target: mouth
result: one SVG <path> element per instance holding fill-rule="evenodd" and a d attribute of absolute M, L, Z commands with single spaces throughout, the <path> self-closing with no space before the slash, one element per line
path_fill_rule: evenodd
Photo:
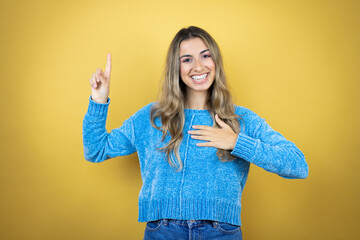
<path fill-rule="evenodd" d="M 206 81 L 208 76 L 208 73 L 204 73 L 206 74 L 196 75 L 191 76 L 192 80 L 196 83 L 202 83 Z"/>

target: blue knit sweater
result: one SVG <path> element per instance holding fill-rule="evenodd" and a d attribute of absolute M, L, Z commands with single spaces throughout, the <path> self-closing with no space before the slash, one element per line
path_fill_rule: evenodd
<path fill-rule="evenodd" d="M 109 102 L 105 104 L 96 103 L 90 99 L 89 106 L 83 122 L 83 139 L 85 159 L 92 162 L 101 162 L 107 159 L 130 154 L 137 152 L 140 164 L 143 185 L 140 191 L 138 204 L 139 210 L 139 221 L 144 222 L 162 219 L 199 220 L 203 219 L 229 223 L 236 225 L 241 225 L 240 213 L 241 209 L 241 197 L 248 175 L 250 162 L 270 172 L 275 173 L 285 178 L 306 178 L 308 174 L 308 166 L 302 153 L 296 146 L 270 127 L 264 120 L 250 110 L 243 107 L 235 106 L 235 113 L 241 117 L 240 123 L 241 131 L 238 136 L 236 145 L 231 154 L 239 158 L 229 162 L 221 162 L 216 155 L 217 149 L 212 147 L 199 147 L 195 144 L 201 141 L 194 139 L 187 133 L 193 125 L 204 125 L 213 126 L 213 121 L 208 110 L 199 110 L 185 109 L 185 124 L 183 130 L 183 138 L 179 152 L 184 168 L 178 172 L 168 163 L 164 155 L 156 148 L 163 147 L 170 137 L 165 138 L 165 143 L 161 141 L 162 132 L 151 126 L 150 115 L 152 103 L 142 108 L 123 123 L 121 127 L 115 129 L 108 133 L 105 127 Z M 155 125 L 161 126 L 160 120 L 156 118 Z"/>

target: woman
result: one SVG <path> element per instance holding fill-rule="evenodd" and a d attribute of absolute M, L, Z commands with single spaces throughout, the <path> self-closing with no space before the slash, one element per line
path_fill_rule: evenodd
<path fill-rule="evenodd" d="M 250 110 L 233 104 L 226 82 L 220 51 L 214 39 L 204 30 L 196 27 L 182 28 L 174 38 L 168 50 L 166 66 L 163 78 L 163 86 L 159 102 L 151 103 L 141 109 L 124 122 L 122 126 L 107 133 L 105 127 L 109 98 L 109 85 L 112 59 L 108 56 L 105 72 L 98 69 L 90 80 L 92 94 L 83 125 L 83 135 L 85 158 L 93 162 L 100 162 L 110 158 L 137 152 L 139 159 L 143 184 L 139 196 L 139 222 L 147 222 L 144 239 L 242 239 L 240 214 L 241 210 L 241 196 L 247 179 L 250 163 L 286 178 L 306 178 L 308 174 L 308 166 L 302 153 L 294 144 L 275 131 L 261 118 Z"/>

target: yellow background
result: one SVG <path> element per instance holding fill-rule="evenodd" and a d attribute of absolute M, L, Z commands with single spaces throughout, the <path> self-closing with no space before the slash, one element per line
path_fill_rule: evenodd
<path fill-rule="evenodd" d="M 360 114 L 359 96 L 360 74 L 360 2 L 353 0 L 318 0 L 294 1 L 278 0 L 220 1 L 145 1 L 90 1 L 0 0 L 0 99 L 1 103 L 0 126 L 1 141 L 0 194 L 0 239 L 58 240 L 69 239 L 104 240 L 117 239 L 142 239 L 145 224 L 137 222 L 137 200 L 141 179 L 136 154 L 110 160 L 100 164 L 84 161 L 82 143 L 82 120 L 87 108 L 90 91 L 88 80 L 97 67 L 105 67 L 107 51 L 114 57 L 107 129 L 119 127 L 123 121 L 144 105 L 156 99 L 167 48 L 174 35 L 181 27 L 195 25 L 206 29 L 217 41 L 222 49 L 229 82 L 236 104 L 250 108 L 264 118 L 276 130 L 295 143 L 304 152 L 310 168 L 310 176 L 305 180 L 286 180 L 252 165 L 247 185 L 244 191 L 242 218 L 244 239 L 356 239 L 360 234 L 359 226 Z"/>

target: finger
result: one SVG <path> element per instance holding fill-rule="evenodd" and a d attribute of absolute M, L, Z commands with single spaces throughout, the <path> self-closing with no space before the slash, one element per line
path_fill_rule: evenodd
<path fill-rule="evenodd" d="M 210 135 L 210 132 L 207 130 L 191 130 L 193 131 L 188 131 L 189 134 L 194 135 Z"/>
<path fill-rule="evenodd" d="M 104 75 L 103 74 L 103 73 L 101 68 L 97 68 L 96 72 L 96 76 Z"/>
<path fill-rule="evenodd" d="M 199 140 L 207 141 L 211 141 L 213 139 L 209 136 L 205 136 L 195 135 L 191 135 L 191 138 Z"/>
<path fill-rule="evenodd" d="M 96 73 L 97 76 L 104 76 L 104 73 L 101 68 L 97 68 Z"/>
<path fill-rule="evenodd" d="M 90 84 L 92 88 L 97 88 L 95 87 L 96 85 L 95 86 L 96 82 L 96 75 L 94 72 L 92 76 L 90 79 Z"/>
<path fill-rule="evenodd" d="M 91 77 L 89 80 L 89 82 L 92 89 L 93 87 L 93 81 Z"/>
<path fill-rule="evenodd" d="M 109 52 L 107 56 L 107 61 L 105 71 L 105 78 L 110 79 L 111 69 L 112 64 L 111 61 L 111 55 Z"/>
<path fill-rule="evenodd" d="M 105 83 L 107 79 L 105 78 L 104 74 L 101 70 L 101 68 L 99 72 L 98 71 L 96 75 L 97 79 L 97 82 L 100 83 Z"/>
<path fill-rule="evenodd" d="M 101 78 L 100 74 L 96 74 L 96 77 L 95 78 L 97 83 L 101 82 L 100 81 L 100 76 Z"/>
<path fill-rule="evenodd" d="M 205 142 L 203 143 L 197 143 L 196 146 L 205 147 L 215 147 L 214 143 L 210 142 Z"/>
<path fill-rule="evenodd" d="M 219 118 L 218 114 L 215 114 L 215 119 L 217 123 L 218 123 L 221 128 L 227 128 L 228 126 L 226 123 Z"/>
<path fill-rule="evenodd" d="M 192 128 L 197 129 L 210 130 L 214 127 L 212 127 L 205 125 L 196 125 L 192 126 Z"/>
<path fill-rule="evenodd" d="M 95 78 L 90 78 L 90 85 L 92 89 L 96 89 L 97 88 L 97 84 Z"/>

